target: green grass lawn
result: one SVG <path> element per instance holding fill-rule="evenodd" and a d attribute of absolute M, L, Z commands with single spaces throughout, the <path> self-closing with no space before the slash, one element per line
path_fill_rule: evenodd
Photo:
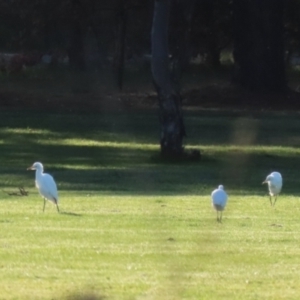
<path fill-rule="evenodd" d="M 249 113 L 206 111 L 189 111 L 184 114 L 187 130 L 186 148 L 200 148 L 203 158 L 200 162 L 163 163 L 158 157 L 158 119 L 156 111 L 135 111 L 82 115 L 10 111 L 0 113 L 0 258 L 0 299 L 112 299 L 117 300 L 146 299 L 300 299 L 300 207 L 299 203 L 300 135 L 300 120 L 297 113 Z M 46 169 L 57 181 L 60 199 L 60 215 L 51 203 L 47 203 L 45 213 L 42 212 L 43 201 L 34 187 L 34 172 L 25 170 L 35 161 L 41 161 Z M 272 170 L 281 171 L 284 182 L 283 190 L 274 209 L 270 206 L 266 187 L 260 184 Z M 223 216 L 223 224 L 218 224 L 210 203 L 210 192 L 222 183 L 229 195 L 229 201 Z M 8 195 L 17 192 L 21 185 L 30 193 L 26 196 Z"/>

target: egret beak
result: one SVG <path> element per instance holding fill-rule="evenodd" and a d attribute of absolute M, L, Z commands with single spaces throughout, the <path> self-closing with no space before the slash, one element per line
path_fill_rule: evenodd
<path fill-rule="evenodd" d="M 29 167 L 25 170 L 34 170 L 33 166 Z"/>
<path fill-rule="evenodd" d="M 263 181 L 262 184 L 266 184 L 267 182 L 268 181 Z"/>

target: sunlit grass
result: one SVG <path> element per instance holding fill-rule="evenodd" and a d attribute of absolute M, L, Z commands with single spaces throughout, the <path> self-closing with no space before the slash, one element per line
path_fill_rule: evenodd
<path fill-rule="evenodd" d="M 253 299 L 253 293 L 269 298 L 282 299 L 288 295 L 292 299 L 297 299 L 296 287 L 299 283 L 299 271 L 297 267 L 299 222 L 297 215 L 299 211 L 297 198 L 289 196 L 281 196 L 275 209 L 271 208 L 267 197 L 257 196 L 239 196 L 231 195 L 222 225 L 215 222 L 215 212 L 211 209 L 209 195 L 189 196 L 105 196 L 93 193 L 89 194 L 69 192 L 61 192 L 61 214 L 57 214 L 54 206 L 47 204 L 46 213 L 42 213 L 42 200 L 30 189 L 31 195 L 27 198 L 16 198 L 6 197 L 0 202 L 1 216 L 0 221 L 3 231 L 0 242 L 0 251 L 3 261 L 0 271 L 2 298 L 7 299 L 63 299 L 65 295 L 83 292 L 96 292 L 110 299 L 130 299 L 134 298 L 157 299 L 217 299 L 221 296 L 225 299 Z"/>

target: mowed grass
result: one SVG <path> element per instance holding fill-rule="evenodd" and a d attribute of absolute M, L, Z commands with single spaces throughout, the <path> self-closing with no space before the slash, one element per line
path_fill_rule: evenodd
<path fill-rule="evenodd" d="M 191 111 L 184 113 L 188 135 L 187 148 L 200 148 L 202 153 L 202 160 L 198 162 L 167 163 L 160 160 L 158 142 L 159 133 L 157 112 L 153 111 L 123 112 L 84 115 L 52 114 L 33 112 L 0 112 L 0 230 L 0 299 L 299 299 L 300 293 L 299 243 L 300 239 L 299 167 L 300 121 L 297 114 L 254 113 Z M 34 173 L 25 169 L 35 161 L 43 161 L 46 171 L 52 174 L 58 183 L 61 214 L 49 202 L 46 206 L 46 212 L 42 212 L 43 202 L 34 187 Z M 284 179 L 283 190 L 274 209 L 270 206 L 266 187 L 260 184 L 272 170 L 280 171 Z M 221 183 L 230 195 L 221 225 L 216 222 L 216 215 L 210 204 L 210 192 Z M 21 185 L 30 193 L 26 196 L 8 195 L 17 192 Z"/>

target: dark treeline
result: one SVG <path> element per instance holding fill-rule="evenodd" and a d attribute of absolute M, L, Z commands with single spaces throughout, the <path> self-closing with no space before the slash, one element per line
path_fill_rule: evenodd
<path fill-rule="evenodd" d="M 151 29 L 153 16 L 154 0 L 43 0 L 0 0 L 0 47 L 2 52 L 36 52 L 61 54 L 65 52 L 68 56 L 70 65 L 75 69 L 85 70 L 93 59 L 100 65 L 109 59 L 117 72 L 118 84 L 122 89 L 122 72 L 123 64 L 129 59 L 142 59 L 143 55 L 151 53 Z M 234 76 L 236 82 L 247 87 L 255 89 L 282 89 L 284 84 L 284 63 L 288 62 L 298 50 L 299 46 L 300 18 L 300 0 L 198 0 L 171 0 L 169 33 L 170 53 L 176 51 L 178 44 L 178 27 L 182 26 L 182 21 L 176 9 L 176 3 L 192 6 L 188 30 L 189 45 L 185 49 L 185 60 L 201 56 L 201 61 L 205 64 L 215 68 L 219 67 L 221 54 L 224 49 L 232 51 L 236 66 Z M 253 74 L 248 82 L 248 78 L 249 73 Z M 266 71 L 259 72 L 260 68 Z M 256 65 L 262 66 L 257 69 Z M 272 76 L 268 76 L 268 71 Z"/>
<path fill-rule="evenodd" d="M 101 68 L 104 64 L 113 67 L 118 88 L 122 90 L 124 69 L 127 61 L 134 60 L 142 64 L 144 60 L 151 59 L 152 74 L 160 105 L 161 139 L 162 153 L 168 156 L 173 153 L 177 155 L 183 153 L 182 140 L 185 135 L 185 129 L 181 109 L 180 79 L 192 59 L 200 58 L 202 63 L 215 69 L 221 68 L 221 55 L 226 50 L 232 57 L 232 82 L 251 91 L 287 92 L 286 68 L 299 53 L 300 41 L 300 0 L 294 0 L 109 0 L 0 0 L 0 47 L 2 53 L 29 53 L 31 58 L 21 63 L 33 64 L 41 59 L 48 60 L 52 63 L 67 58 L 69 67 L 73 70 L 86 71 L 91 66 Z M 3 57 L 0 63 L 2 72 L 6 71 Z"/>

